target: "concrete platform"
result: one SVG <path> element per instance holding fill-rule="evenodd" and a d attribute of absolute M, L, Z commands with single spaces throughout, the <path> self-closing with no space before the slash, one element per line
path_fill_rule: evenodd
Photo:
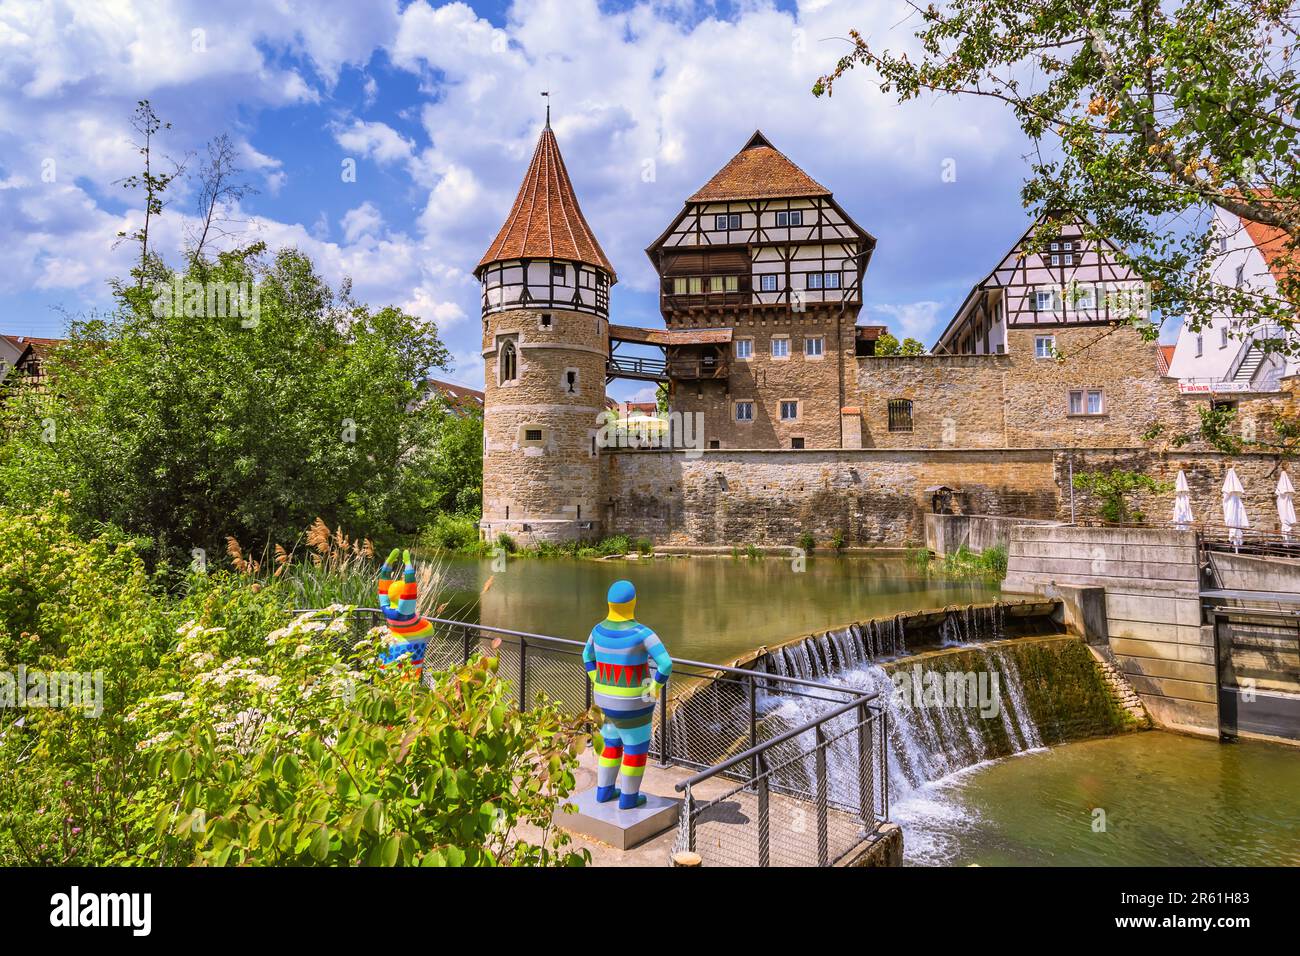
<path fill-rule="evenodd" d="M 597 840 L 621 851 L 626 851 L 676 826 L 683 800 L 646 792 L 646 804 L 634 809 L 619 809 L 616 800 L 598 804 L 594 787 L 577 793 L 555 812 L 555 823 L 570 832 Z M 577 813 L 565 812 L 564 806 L 576 806 Z"/>

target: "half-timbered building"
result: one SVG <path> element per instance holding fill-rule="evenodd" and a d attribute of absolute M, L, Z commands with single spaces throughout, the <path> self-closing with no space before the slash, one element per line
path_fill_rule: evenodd
<path fill-rule="evenodd" d="M 708 447 L 830 448 L 843 446 L 842 415 L 854 396 L 855 323 L 862 303 L 862 283 L 876 240 L 837 203 L 831 193 L 775 147 L 761 132 L 755 132 L 741 150 L 685 202 L 678 215 L 646 251 L 659 275 L 661 311 L 667 328 L 669 394 L 674 412 L 702 413 Z"/>

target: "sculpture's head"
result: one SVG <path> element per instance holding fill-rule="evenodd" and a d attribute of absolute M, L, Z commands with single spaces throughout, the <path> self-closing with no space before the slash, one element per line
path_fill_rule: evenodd
<path fill-rule="evenodd" d="M 633 620 L 635 616 L 636 592 L 634 585 L 628 580 L 618 580 L 610 588 L 607 595 L 608 609 L 608 620 L 623 621 Z"/>

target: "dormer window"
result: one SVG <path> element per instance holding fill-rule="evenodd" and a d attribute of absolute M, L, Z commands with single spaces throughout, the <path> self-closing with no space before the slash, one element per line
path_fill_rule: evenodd
<path fill-rule="evenodd" d="M 741 216 L 738 214 L 720 214 L 715 216 L 715 230 L 741 229 Z"/>

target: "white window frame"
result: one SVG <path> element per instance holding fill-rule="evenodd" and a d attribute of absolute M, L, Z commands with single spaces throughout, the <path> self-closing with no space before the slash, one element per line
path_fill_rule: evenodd
<path fill-rule="evenodd" d="M 1106 413 L 1106 406 L 1104 394 L 1104 389 L 1091 387 L 1087 388 L 1069 390 L 1067 401 L 1067 414 L 1071 417 L 1103 417 Z M 1097 402 L 1097 409 L 1092 411 L 1092 400 L 1095 395 Z M 1078 400 L 1077 411 L 1075 402 L 1076 396 Z"/>
<path fill-rule="evenodd" d="M 812 272 L 807 275 L 807 288 L 811 290 L 819 290 L 823 288 L 823 274 L 819 272 Z"/>
<path fill-rule="evenodd" d="M 806 336 L 804 340 L 804 352 L 805 358 L 812 360 L 821 360 L 824 356 L 824 348 L 825 340 L 824 336 Z"/>
<path fill-rule="evenodd" d="M 771 273 L 765 273 L 760 275 L 760 292 L 774 292 L 778 291 L 778 275 Z"/>
<path fill-rule="evenodd" d="M 769 346 L 771 358 L 776 361 L 782 361 L 789 360 L 790 356 L 790 338 L 786 333 L 772 336 Z M 782 348 L 778 352 L 778 343 Z"/>
<path fill-rule="evenodd" d="M 733 345 L 736 361 L 753 361 L 753 349 L 754 341 L 752 337 L 735 338 Z"/>
<path fill-rule="evenodd" d="M 754 419 L 754 400 L 737 400 L 733 402 L 733 420 L 738 423 L 752 423 Z M 743 406 L 747 411 L 747 415 L 742 416 L 741 412 Z"/>
<path fill-rule="evenodd" d="M 1035 359 L 1050 359 L 1054 357 L 1055 343 L 1054 335 L 1037 335 L 1035 338 Z M 1046 348 L 1042 347 L 1046 344 Z"/>
<path fill-rule="evenodd" d="M 800 418 L 800 401 L 796 399 L 781 399 L 779 405 L 779 417 L 782 422 L 798 421 Z M 793 406 L 793 415 L 786 415 L 787 406 Z"/>
<path fill-rule="evenodd" d="M 837 290 L 841 288 L 841 274 L 837 271 L 835 272 L 827 272 L 823 274 L 823 287 L 826 289 L 835 289 Z"/>

